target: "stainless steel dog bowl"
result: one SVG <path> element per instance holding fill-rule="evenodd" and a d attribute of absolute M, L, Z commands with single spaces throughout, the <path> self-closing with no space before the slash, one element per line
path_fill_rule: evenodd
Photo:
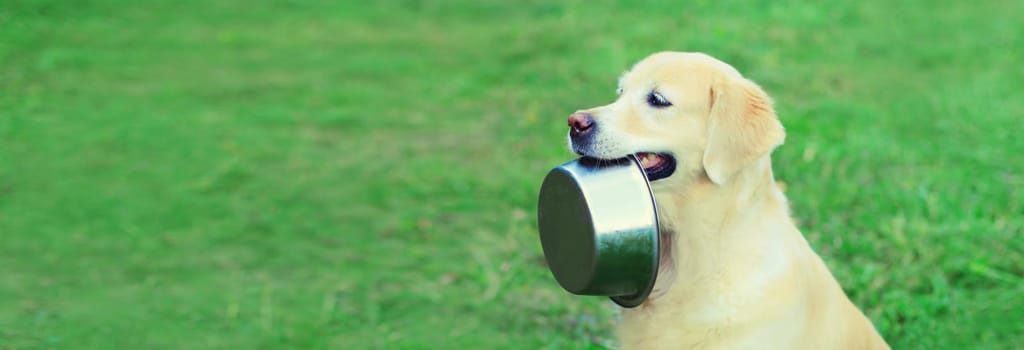
<path fill-rule="evenodd" d="M 616 303 L 624 307 L 634 307 L 642 303 L 652 290 L 658 270 L 659 252 L 657 211 L 648 180 L 639 162 L 634 156 L 612 161 L 583 158 L 563 164 L 551 170 L 544 179 L 539 195 L 538 224 L 544 255 L 555 278 L 564 289 L 574 294 L 609 296 Z"/>

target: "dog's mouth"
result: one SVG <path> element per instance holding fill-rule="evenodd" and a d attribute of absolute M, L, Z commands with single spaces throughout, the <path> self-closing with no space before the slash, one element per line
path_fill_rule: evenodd
<path fill-rule="evenodd" d="M 635 154 L 646 174 L 649 181 L 654 181 L 669 177 L 673 174 L 676 168 L 676 160 L 670 155 L 665 153 L 639 152 Z"/>

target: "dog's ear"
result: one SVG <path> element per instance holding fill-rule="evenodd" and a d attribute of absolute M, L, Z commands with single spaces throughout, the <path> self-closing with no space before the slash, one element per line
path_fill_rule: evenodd
<path fill-rule="evenodd" d="M 711 100 L 708 141 L 703 158 L 703 164 L 709 178 L 716 184 L 725 184 L 730 177 L 755 160 L 769 153 L 784 142 L 784 130 L 773 109 L 773 102 L 761 88 L 751 81 L 743 78 L 733 78 L 717 80 L 712 86 L 710 94 Z"/>

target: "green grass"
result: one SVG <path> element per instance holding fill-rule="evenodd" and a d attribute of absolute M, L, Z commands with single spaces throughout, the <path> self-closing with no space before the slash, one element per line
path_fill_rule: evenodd
<path fill-rule="evenodd" d="M 534 221 L 536 191 L 547 168 L 573 158 L 564 148 L 565 118 L 572 110 L 613 100 L 616 76 L 650 52 L 669 49 L 708 52 L 734 65 L 773 94 L 789 137 L 773 158 L 778 179 L 784 182 L 800 227 L 846 289 L 897 349 L 1012 349 L 1024 345 L 1024 87 L 1022 2 L 778 2 L 756 5 L 732 1 L 658 2 L 430 1 L 337 2 L 287 1 L 42 1 L 0 0 L 0 349 L 385 349 L 600 348 L 613 345 L 614 310 L 606 299 L 569 296 L 558 287 L 544 266 Z"/>

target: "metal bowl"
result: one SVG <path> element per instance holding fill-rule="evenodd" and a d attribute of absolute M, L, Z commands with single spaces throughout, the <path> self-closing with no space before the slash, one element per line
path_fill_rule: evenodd
<path fill-rule="evenodd" d="M 634 156 L 611 161 L 583 158 L 563 164 L 551 170 L 544 179 L 539 195 L 538 224 L 544 255 L 555 278 L 564 289 L 573 294 L 609 296 L 616 303 L 624 307 L 635 307 L 645 300 L 654 286 L 659 260 L 659 230 L 656 206 L 647 178 L 639 162 Z"/>

